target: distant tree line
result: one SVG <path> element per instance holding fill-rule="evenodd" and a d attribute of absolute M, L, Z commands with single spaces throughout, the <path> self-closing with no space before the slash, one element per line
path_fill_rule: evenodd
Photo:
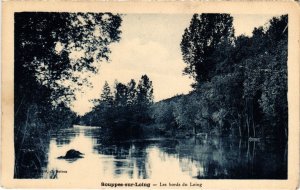
<path fill-rule="evenodd" d="M 186 67 L 183 72 L 194 79 L 193 90 L 190 94 L 177 96 L 157 103 L 152 106 L 151 116 L 155 123 L 162 133 L 182 135 L 205 133 L 215 135 L 226 135 L 245 138 L 255 137 L 276 139 L 281 142 L 286 142 L 288 135 L 287 79 L 287 65 L 288 19 L 287 15 L 272 18 L 266 27 L 254 28 L 252 37 L 242 36 L 234 37 L 233 17 L 228 14 L 194 14 L 189 27 L 185 29 L 180 46 Z"/>
<path fill-rule="evenodd" d="M 149 113 L 149 109 L 153 102 L 153 87 L 152 82 L 147 75 L 142 75 L 142 76 L 138 83 L 138 85 L 134 79 L 132 79 L 126 84 L 121 83 L 116 81 L 114 85 L 114 89 L 112 90 L 107 82 L 105 81 L 102 92 L 99 99 L 93 100 L 94 106 L 93 110 L 81 118 L 81 122 L 86 125 L 90 125 L 99 126 L 112 130 L 114 137 L 121 137 L 136 136 L 140 134 L 142 126 L 150 123 L 151 119 Z"/>
<path fill-rule="evenodd" d="M 93 110 L 77 120 L 87 125 L 95 125 L 110 129 L 115 137 L 126 136 L 137 136 L 143 130 L 150 126 L 163 134 L 174 135 L 208 134 L 215 135 L 226 135 L 245 138 L 254 137 L 275 138 L 282 142 L 286 142 L 288 135 L 287 73 L 288 15 L 275 17 L 270 20 L 267 27 L 259 27 L 254 29 L 252 37 L 234 35 L 233 18 L 230 14 L 195 14 L 192 18 L 189 27 L 185 29 L 180 46 L 186 67 L 182 73 L 194 78 L 193 91 L 186 95 L 180 95 L 153 104 L 153 84 L 147 75 L 143 75 L 138 82 L 131 80 L 126 85 L 117 81 L 112 89 L 106 82 L 98 99 L 93 101 L 94 105 Z M 72 126 L 76 119 L 76 114 L 70 110 L 71 102 L 75 100 L 75 93 L 81 90 L 83 86 L 91 86 L 87 77 L 83 77 L 78 73 L 97 73 L 96 64 L 109 60 L 110 49 L 109 45 L 120 40 L 120 28 L 122 20 L 119 15 L 108 13 L 15 13 L 14 68 L 14 122 L 15 156 L 16 162 L 21 161 L 28 148 L 36 150 L 45 149 L 47 132 L 52 129 Z M 16 163 L 15 173 L 16 178 L 21 170 L 20 163 Z M 46 159 L 34 152 L 41 161 Z M 84 55 L 80 57 L 71 56 L 75 53 Z"/>

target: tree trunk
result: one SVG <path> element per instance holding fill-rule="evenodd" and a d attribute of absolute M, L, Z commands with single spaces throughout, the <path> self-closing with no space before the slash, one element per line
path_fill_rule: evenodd
<path fill-rule="evenodd" d="M 257 136 L 256 135 L 255 126 L 253 116 L 253 111 L 252 114 L 252 123 L 253 133 L 253 137 Z"/>
<path fill-rule="evenodd" d="M 249 121 L 248 114 L 247 114 L 246 118 L 247 132 L 247 136 L 249 140 L 250 134 L 250 128 L 249 124 L 250 126 Z"/>
<path fill-rule="evenodd" d="M 254 138 L 256 135 L 255 126 L 254 122 L 253 111 L 253 98 L 246 98 L 246 124 L 247 126 L 248 138 L 252 135 Z M 252 128 L 252 134 L 250 134 L 251 132 L 250 133 L 250 128 Z"/>

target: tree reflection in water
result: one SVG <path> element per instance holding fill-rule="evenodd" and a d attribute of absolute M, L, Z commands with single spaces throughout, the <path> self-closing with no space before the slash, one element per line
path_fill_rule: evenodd
<path fill-rule="evenodd" d="M 69 169 L 67 168 L 59 168 L 61 163 L 65 167 L 73 167 L 71 174 L 75 174 L 76 170 L 73 166 L 77 165 L 88 164 L 91 169 L 99 170 L 100 174 L 111 175 L 115 178 L 144 179 L 160 177 L 174 176 L 175 175 L 198 179 L 287 179 L 287 146 L 278 146 L 270 141 L 250 142 L 239 139 L 211 137 L 206 139 L 196 138 L 168 139 L 164 138 L 146 139 L 135 139 L 118 141 L 111 139 L 108 133 L 104 129 L 98 128 L 88 128 L 82 127 L 79 129 L 63 129 L 50 135 L 50 138 L 46 138 L 35 141 L 27 144 L 31 147 L 32 152 L 28 152 L 18 155 L 24 159 L 19 159 L 18 169 L 23 172 L 16 172 L 19 178 L 40 178 L 48 176 L 42 173 L 45 168 L 52 169 Z M 64 150 L 72 146 L 80 146 L 86 148 L 84 153 L 89 153 L 78 163 L 76 162 L 68 164 L 63 160 L 57 161 L 57 155 L 51 155 L 54 151 L 49 151 L 49 139 L 54 143 L 51 148 Z M 32 165 L 29 162 L 38 160 L 31 169 L 27 168 L 20 170 L 23 165 L 27 167 Z M 56 177 L 67 177 L 68 174 L 60 174 Z M 88 142 L 88 145 L 82 145 L 83 142 Z M 95 162 L 88 163 L 90 158 Z M 43 139 L 43 143 L 36 143 L 41 141 Z M 49 155 L 52 159 L 47 159 Z M 47 164 L 52 166 L 47 168 Z M 33 157 L 38 154 L 37 158 Z"/>
<path fill-rule="evenodd" d="M 148 162 L 148 156 L 149 148 L 154 147 L 158 148 L 161 152 L 160 157 L 161 160 L 167 159 L 164 154 L 178 158 L 182 172 L 188 172 L 192 177 L 200 179 L 286 179 L 287 175 L 286 156 L 286 147 L 282 147 L 274 146 L 273 142 L 256 142 L 242 141 L 241 139 L 221 138 L 215 138 L 208 139 L 193 138 L 187 139 L 167 139 L 124 142 L 113 145 L 104 145 L 96 147 L 100 154 L 114 155 L 116 159 L 124 159 L 124 161 L 115 161 L 115 176 L 122 175 L 126 170 L 131 177 L 135 166 L 138 168 L 139 178 L 149 178 L 151 175 L 151 168 Z M 194 164 L 197 168 L 197 175 L 193 175 L 191 171 Z"/>

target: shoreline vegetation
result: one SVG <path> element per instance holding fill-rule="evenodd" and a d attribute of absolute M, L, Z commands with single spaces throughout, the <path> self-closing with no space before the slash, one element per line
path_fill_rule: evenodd
<path fill-rule="evenodd" d="M 95 60 L 109 60 L 109 43 L 117 43 L 120 39 L 120 28 L 122 19 L 120 15 L 96 13 L 17 13 L 15 17 L 15 117 L 14 131 L 15 153 L 15 178 L 40 178 L 41 168 L 47 164 L 47 152 L 49 148 L 50 133 L 62 128 L 76 125 L 99 126 L 109 134 L 108 138 L 115 140 L 141 139 L 160 136 L 175 138 L 188 138 L 192 136 L 199 138 L 221 137 L 238 138 L 253 142 L 265 140 L 272 140 L 275 146 L 286 146 L 288 137 L 287 70 L 288 19 L 287 15 L 272 18 L 269 22 L 268 26 L 255 28 L 252 37 L 242 36 L 234 36 L 233 19 L 229 14 L 194 14 L 188 27 L 184 32 L 180 46 L 186 67 L 182 73 L 194 78 L 193 91 L 185 95 L 178 95 L 158 102 L 154 102 L 152 81 L 145 73 L 137 83 L 132 79 L 126 85 L 116 81 L 113 87 L 105 83 L 99 99 L 92 100 L 94 107 L 92 111 L 81 117 L 76 115 L 70 108 L 70 104 L 75 98 L 75 90 L 84 85 L 89 85 L 86 79 L 77 78 L 72 73 L 76 71 L 80 72 L 85 71 L 98 72 L 90 63 Z M 67 57 L 76 47 L 85 52 L 86 57 L 81 57 L 75 64 Z M 103 27 L 105 37 L 100 39 L 95 37 L 93 31 L 98 25 Z M 37 168 L 36 175 L 26 174 L 26 168 Z M 60 81 L 71 81 L 76 87 L 62 85 Z M 58 51 L 58 41 L 64 49 Z M 90 23 L 90 27 L 86 27 L 85 23 Z"/>
<path fill-rule="evenodd" d="M 287 16 L 271 19 L 268 28 L 255 28 L 252 37 L 240 36 L 235 38 L 233 34 L 232 17 L 226 14 L 194 15 L 189 26 L 184 33 L 181 45 L 184 59 L 187 64 L 184 73 L 190 75 L 195 79 L 194 90 L 186 95 L 179 95 L 153 103 L 153 92 L 152 85 L 145 86 L 144 91 L 135 88 L 135 81 L 131 80 L 128 85 L 116 83 L 113 95 L 108 83 L 105 84 L 100 98 L 94 101 L 96 105 L 92 111 L 81 117 L 80 121 L 84 124 L 111 128 L 117 135 L 118 131 L 125 136 L 125 131 L 134 136 L 143 130 L 143 134 L 156 134 L 181 137 L 194 135 L 200 137 L 205 137 L 213 135 L 247 139 L 251 141 L 258 141 L 262 139 L 273 139 L 282 143 L 286 142 L 288 137 L 287 106 Z M 201 28 L 201 20 L 207 20 L 209 24 Z M 212 30 L 212 36 L 201 36 Z M 198 58 L 200 49 L 203 55 Z M 147 76 L 147 83 L 152 83 Z M 139 86 L 144 83 L 140 81 Z M 215 23 L 216 18 L 219 23 Z"/>

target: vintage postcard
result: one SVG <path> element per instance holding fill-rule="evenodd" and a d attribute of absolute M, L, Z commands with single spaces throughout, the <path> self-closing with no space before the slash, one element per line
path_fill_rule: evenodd
<path fill-rule="evenodd" d="M 297 189 L 299 176 L 299 60 L 300 8 L 297 2 L 176 2 L 145 2 L 66 1 L 4 1 L 3 5 L 2 24 L 2 69 L 1 186 L 5 188 L 58 188 L 139 189 Z"/>

